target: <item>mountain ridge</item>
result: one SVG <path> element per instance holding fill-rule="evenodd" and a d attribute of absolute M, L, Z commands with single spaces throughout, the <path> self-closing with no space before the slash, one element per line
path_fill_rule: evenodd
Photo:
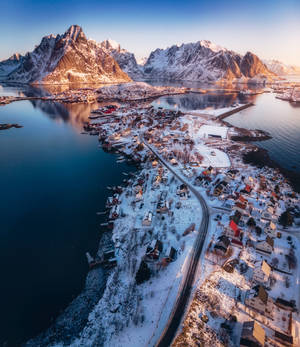
<path fill-rule="evenodd" d="M 185 80 L 209 82 L 224 81 L 242 82 L 247 81 L 258 82 L 259 78 L 263 81 L 276 77 L 257 56 L 251 52 L 247 52 L 244 56 L 222 47 L 214 44 L 207 40 L 202 40 L 195 43 L 184 43 L 180 45 L 174 45 L 165 49 L 157 49 L 151 52 L 147 61 L 144 67 L 144 72 L 145 76 L 151 79 L 155 76 L 167 80 Z"/>
<path fill-rule="evenodd" d="M 208 82 L 231 82 L 262 83 L 273 80 L 277 75 L 282 75 L 286 73 L 300 73 L 300 68 L 286 65 L 275 60 L 263 60 L 253 53 L 249 52 L 243 55 L 227 49 L 208 40 L 202 40 L 192 43 L 183 43 L 179 45 L 173 45 L 164 49 L 158 48 L 151 52 L 149 56 L 142 60 L 142 64 L 138 64 L 134 54 L 121 47 L 119 43 L 109 38 L 99 43 L 91 39 L 87 39 L 81 27 L 73 24 L 63 35 L 55 35 L 51 34 L 43 37 L 40 43 L 32 52 L 28 52 L 23 56 L 16 54 L 0 63 L 0 78 L 10 82 L 41 84 L 96 83 L 127 82 L 131 80 L 145 80 L 149 79 L 180 80 Z"/>
<path fill-rule="evenodd" d="M 17 67 L 6 76 L 5 80 L 9 82 L 15 82 L 37 84 L 57 84 L 80 83 L 97 83 L 126 82 L 131 81 L 127 74 L 123 72 L 116 61 L 94 41 L 87 39 L 81 27 L 77 25 L 73 25 L 62 35 L 52 35 L 44 36 L 38 46 L 31 52 L 26 53 L 21 62 Z"/>

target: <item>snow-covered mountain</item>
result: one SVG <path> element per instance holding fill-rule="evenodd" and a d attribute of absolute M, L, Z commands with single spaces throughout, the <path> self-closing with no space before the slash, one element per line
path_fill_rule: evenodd
<path fill-rule="evenodd" d="M 78 83 L 126 82 L 131 80 L 126 73 L 122 71 L 117 62 L 98 44 L 95 41 L 87 39 L 80 26 L 73 25 L 62 35 L 53 35 L 45 36 L 37 47 L 31 52 L 26 54 L 17 68 L 12 71 L 7 75 L 6 80 L 12 82 L 30 83 L 51 84 Z"/>
<path fill-rule="evenodd" d="M 290 65 L 285 64 L 277 60 L 265 60 L 264 62 L 267 66 L 269 70 L 278 75 L 300 74 L 300 67 L 296 66 Z"/>
<path fill-rule="evenodd" d="M 17 53 L 5 60 L 0 62 L 0 78 L 4 78 L 10 73 L 18 67 L 19 67 L 22 62 L 24 58 L 23 56 Z"/>
<path fill-rule="evenodd" d="M 166 49 L 157 49 L 151 53 L 144 67 L 144 74 L 146 78 L 153 79 L 183 80 L 200 81 L 206 82 L 223 80 L 238 81 L 252 81 L 257 82 L 274 77 L 274 75 L 260 59 L 251 52 L 247 52 L 245 56 L 241 55 L 205 40 L 194 43 L 182 44 L 181 46 L 175 45 Z"/>
<path fill-rule="evenodd" d="M 141 66 L 144 66 L 146 64 L 148 57 L 143 57 L 139 59 L 137 59 L 137 64 Z"/>
<path fill-rule="evenodd" d="M 143 67 L 139 66 L 136 60 L 135 55 L 120 47 L 120 44 L 110 39 L 100 42 L 100 46 L 116 60 L 123 71 L 127 73 L 131 78 L 135 80 L 143 78 Z"/>

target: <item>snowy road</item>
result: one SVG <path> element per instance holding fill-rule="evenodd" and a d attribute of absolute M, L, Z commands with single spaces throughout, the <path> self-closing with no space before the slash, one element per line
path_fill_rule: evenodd
<path fill-rule="evenodd" d="M 181 292 L 177 298 L 170 316 L 165 328 L 156 345 L 158 347 L 163 347 L 170 346 L 175 336 L 181 321 L 184 315 L 185 309 L 189 299 L 191 292 L 196 271 L 208 229 L 209 223 L 209 209 L 203 197 L 193 186 L 174 170 L 168 162 L 158 154 L 156 150 L 149 145 L 145 139 L 141 136 L 141 140 L 165 167 L 177 177 L 180 181 L 188 186 L 190 190 L 197 198 L 201 206 L 203 213 L 198 235 L 195 242 L 187 272 L 186 272 Z"/>

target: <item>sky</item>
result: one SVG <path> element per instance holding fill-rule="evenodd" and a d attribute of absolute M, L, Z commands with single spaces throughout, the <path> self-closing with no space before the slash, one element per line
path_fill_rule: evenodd
<path fill-rule="evenodd" d="M 211 41 L 241 54 L 251 51 L 263 59 L 276 59 L 288 64 L 300 65 L 300 0 L 215 0 L 201 1 L 188 0 L 182 1 L 172 0 L 151 0 L 147 1 L 123 0 L 73 0 L 69 1 L 49 0 L 1 0 L 0 38 L 0 60 L 6 59 L 15 52 L 25 53 L 34 49 L 35 45 L 39 44 L 43 35 L 64 33 L 71 24 L 81 25 L 87 37 L 100 41 L 110 38 L 120 43 L 122 48 L 134 53 L 138 59 L 147 56 L 157 48 L 165 48 L 173 45 L 197 41 L 202 39 Z"/>

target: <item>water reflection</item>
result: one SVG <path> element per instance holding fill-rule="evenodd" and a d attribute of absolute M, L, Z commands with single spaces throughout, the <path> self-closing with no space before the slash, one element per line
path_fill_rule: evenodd
<path fill-rule="evenodd" d="M 79 130 L 82 130 L 82 124 L 86 121 L 88 121 L 88 117 L 92 110 L 110 103 L 109 102 L 93 103 L 66 103 L 49 101 L 39 100 L 29 100 L 33 107 L 40 110 L 51 119 L 58 121 L 62 121 L 70 124 Z M 31 97 L 43 97 L 68 90 L 72 90 L 80 88 L 99 88 L 105 84 L 89 85 L 85 84 L 57 85 L 51 85 L 35 86 L 29 85 L 7 84 L 2 84 L 0 91 L 0 95 L 9 95 Z"/>
<path fill-rule="evenodd" d="M 184 111 L 195 110 L 201 110 L 211 108 L 222 108 L 231 106 L 237 103 L 241 103 L 252 102 L 255 100 L 255 96 L 248 96 L 242 95 L 238 93 L 228 93 L 224 94 L 218 93 L 203 94 L 190 93 L 182 95 L 174 96 L 169 96 L 161 97 L 152 103 L 156 107 L 161 107 L 175 109 L 179 108 Z"/>
<path fill-rule="evenodd" d="M 102 104 L 98 103 L 94 103 L 90 104 L 86 103 L 64 103 L 48 101 L 38 100 L 30 100 L 34 108 L 38 108 L 45 114 L 52 119 L 69 123 L 73 126 L 78 129 L 82 129 L 82 124 L 86 121 L 88 121 L 88 116 L 90 115 L 91 111 L 97 108 Z"/>
<path fill-rule="evenodd" d="M 105 216 L 98 216 L 95 212 L 104 210 L 106 201 L 111 192 L 105 187 L 122 184 L 122 172 L 135 171 L 134 167 L 116 161 L 116 157 L 98 148 L 97 137 L 81 135 L 77 129 L 81 129 L 80 123 L 85 119 L 94 105 L 84 104 L 67 104 L 38 101 L 40 100 L 15 102 L 0 108 L 0 121 L 24 125 L 22 129 L 11 129 L 0 134 L 0 174 L 1 188 L 0 211 L 0 252 L 1 256 L 0 271 L 2 278 L 0 289 L 0 346 L 19 346 L 26 340 L 47 328 L 58 314 L 83 288 L 88 268 L 85 255 L 86 250 L 95 255 L 102 230 L 98 225 L 105 221 Z M 80 313 L 74 313 L 74 319 L 86 320 L 93 301 L 86 295 L 87 304 L 79 307 Z M 44 92 L 39 89 L 23 86 L 18 93 L 15 85 L 9 91 L 3 90 L 4 95 L 13 94 Z M 80 329 L 81 325 L 72 320 L 75 324 L 72 328 Z"/>

